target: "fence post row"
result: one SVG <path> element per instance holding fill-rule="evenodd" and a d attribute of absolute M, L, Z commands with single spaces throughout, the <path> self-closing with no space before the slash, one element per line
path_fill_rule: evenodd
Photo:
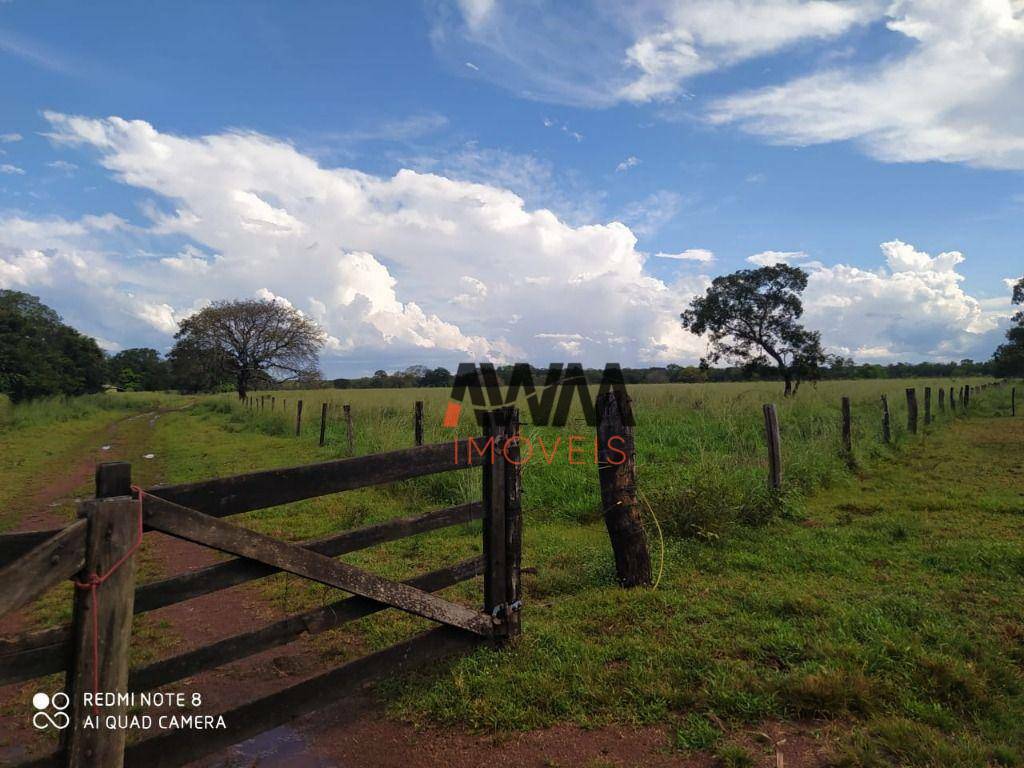
<path fill-rule="evenodd" d="M 495 626 L 495 637 L 508 638 L 520 633 L 521 582 L 520 578 L 521 556 L 520 552 L 521 532 L 521 486 L 518 447 L 518 410 L 513 407 L 504 407 L 488 413 L 484 426 L 484 435 L 493 445 L 490 454 L 491 460 L 483 462 L 483 498 L 484 610 L 501 623 Z"/>
<path fill-rule="evenodd" d="M 932 391 L 931 387 L 924 387 L 924 421 L 925 425 L 931 424 L 932 420 L 931 403 Z"/>
<path fill-rule="evenodd" d="M 906 397 L 908 410 L 907 419 L 907 425 L 908 431 L 912 434 L 917 434 L 918 418 L 918 406 L 915 388 L 906 388 Z"/>
<path fill-rule="evenodd" d="M 852 456 L 852 419 L 850 398 L 847 396 L 843 396 L 841 401 L 842 417 L 842 438 L 843 448 L 848 458 Z"/>
<path fill-rule="evenodd" d="M 763 408 L 769 461 L 769 485 L 774 490 L 781 490 L 782 480 L 781 442 L 778 421 L 775 404 L 764 404 Z"/>
<path fill-rule="evenodd" d="M 615 560 L 618 584 L 626 588 L 652 584 L 651 563 L 637 497 L 635 448 L 631 400 L 627 394 L 610 391 L 599 395 L 596 404 L 597 417 L 598 469 L 603 517 L 607 528 Z"/>
<path fill-rule="evenodd" d="M 423 401 L 416 401 L 414 409 L 414 438 L 416 446 L 423 446 Z"/>
<path fill-rule="evenodd" d="M 74 598 L 72 664 L 65 684 L 71 704 L 71 728 L 66 731 L 67 765 L 72 768 L 120 768 L 123 763 L 126 729 L 85 728 L 85 715 L 93 713 L 84 709 L 83 692 L 126 692 L 128 682 L 128 665 L 135 590 L 135 556 L 117 564 L 139 537 L 138 502 L 131 500 L 131 465 L 123 461 L 98 465 L 96 473 L 96 497 L 112 499 L 108 503 L 97 505 L 88 513 L 85 565 L 78 579 Z M 124 716 L 126 706 L 103 707 L 103 715 Z M 102 583 L 83 588 L 95 576 L 103 577 Z"/>
<path fill-rule="evenodd" d="M 883 441 L 887 444 L 891 443 L 892 438 L 891 429 L 891 419 L 889 406 L 886 394 L 881 394 L 882 410 L 882 427 Z"/>

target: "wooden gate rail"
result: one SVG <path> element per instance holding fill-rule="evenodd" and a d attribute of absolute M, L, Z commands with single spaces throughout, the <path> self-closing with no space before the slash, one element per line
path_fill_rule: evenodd
<path fill-rule="evenodd" d="M 474 458 L 470 438 L 455 442 L 174 486 L 158 486 L 129 498 L 130 467 L 123 463 L 104 465 L 97 475 L 97 499 L 80 503 L 80 520 L 62 529 L 0 536 L 0 576 L 6 588 L 0 598 L 0 616 L 22 606 L 68 577 L 87 582 L 86 571 L 103 574 L 124 558 L 140 513 L 148 530 L 157 530 L 235 555 L 235 559 L 135 587 L 133 557 L 100 590 L 102 602 L 90 602 L 89 590 L 76 590 L 73 624 L 0 639 L 0 684 L 18 682 L 64 670 L 74 717 L 59 750 L 21 765 L 62 766 L 179 765 L 215 751 L 352 693 L 362 682 L 386 671 L 395 671 L 469 647 L 487 638 L 502 639 L 519 634 L 521 534 L 520 481 L 517 443 L 518 413 L 507 407 L 489 415 Z M 441 627 L 268 696 L 225 711 L 228 731 L 168 731 L 125 747 L 124 733 L 84 728 L 81 692 L 93 690 L 146 691 L 393 607 L 441 623 Z M 129 671 L 127 663 L 131 616 L 282 572 L 289 572 L 341 589 L 354 595 Z M 277 540 L 218 518 L 347 490 L 483 465 L 483 500 L 296 543 Z M 332 558 L 374 545 L 483 518 L 483 555 L 401 581 L 392 581 Z M 472 609 L 432 594 L 483 573 L 483 611 Z M 493 453 L 482 454 L 479 447 L 493 440 Z M 95 608 L 102 612 L 95 624 L 90 613 Z M 115 706 L 103 714 L 120 714 Z"/>
<path fill-rule="evenodd" d="M 186 484 L 155 486 L 145 492 L 216 517 L 224 517 L 359 488 L 407 480 L 428 475 L 474 467 L 470 444 L 471 437 L 454 443 L 450 442 L 301 466 L 262 471 Z M 0 535 L 0 568 L 7 565 L 64 530 L 64 528 Z M 475 438 L 479 447 L 481 438 Z"/>

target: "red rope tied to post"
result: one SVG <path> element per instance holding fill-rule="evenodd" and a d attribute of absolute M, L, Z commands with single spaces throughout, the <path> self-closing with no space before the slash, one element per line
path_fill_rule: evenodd
<path fill-rule="evenodd" d="M 73 580 L 75 587 L 81 589 L 89 589 L 91 593 L 92 615 L 93 694 L 94 698 L 92 709 L 94 715 L 98 715 L 98 706 L 95 701 L 95 695 L 99 693 L 99 628 L 98 621 L 99 603 L 98 588 L 127 561 L 132 557 L 142 543 L 143 535 L 143 507 L 145 492 L 137 486 L 132 485 L 131 490 L 138 496 L 138 527 L 136 539 L 124 554 L 102 575 L 92 572 L 86 575 L 86 581 Z"/>

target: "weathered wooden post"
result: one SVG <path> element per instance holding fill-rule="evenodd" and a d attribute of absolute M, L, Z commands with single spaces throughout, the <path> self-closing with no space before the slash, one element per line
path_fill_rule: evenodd
<path fill-rule="evenodd" d="M 271 396 L 271 411 L 275 411 L 276 402 L 276 398 L 275 396 Z"/>
<path fill-rule="evenodd" d="M 320 430 L 319 439 L 319 446 L 324 446 L 325 444 L 326 429 L 328 413 L 328 402 L 323 402 L 321 410 Z"/>
<path fill-rule="evenodd" d="M 906 388 L 906 396 L 908 412 L 907 417 L 907 424 L 908 432 L 912 434 L 916 434 L 918 425 L 918 406 L 915 388 Z"/>
<path fill-rule="evenodd" d="M 423 401 L 416 401 L 414 409 L 414 437 L 416 446 L 423 446 Z"/>
<path fill-rule="evenodd" d="M 1016 387 L 1011 388 L 1011 416 L 1015 416 L 1015 405 Z"/>
<path fill-rule="evenodd" d="M 852 419 L 850 397 L 844 396 L 841 401 L 842 419 L 842 438 L 843 448 L 848 460 L 852 460 L 853 451 L 852 448 Z"/>
<path fill-rule="evenodd" d="M 598 467 L 603 516 L 610 538 L 615 560 L 618 583 L 624 588 L 652 584 L 651 566 L 646 537 L 637 500 L 635 450 L 631 401 L 627 394 L 610 391 L 600 394 L 596 404 L 597 417 Z"/>
<path fill-rule="evenodd" d="M 126 728 L 86 727 L 86 717 L 97 714 L 97 710 L 85 701 L 85 694 L 126 692 L 135 585 L 135 557 L 130 554 L 141 535 L 139 502 L 130 498 L 130 465 L 124 462 L 100 464 L 96 473 L 96 501 L 84 502 L 81 510 L 88 520 L 84 567 L 76 583 L 73 625 L 72 664 L 67 681 L 71 710 L 71 725 L 66 731 L 66 765 L 72 768 L 119 768 L 123 765 Z M 124 716 L 126 708 L 123 704 L 101 708 L 102 716 Z"/>
<path fill-rule="evenodd" d="M 303 406 L 303 402 L 301 399 L 297 401 L 296 428 L 296 435 L 297 437 L 301 435 L 301 423 Z"/>
<path fill-rule="evenodd" d="M 938 407 L 940 412 L 943 413 L 945 412 L 945 399 L 946 391 L 945 387 L 940 387 L 938 390 Z"/>
<path fill-rule="evenodd" d="M 782 465 L 780 432 L 776 410 L 774 404 L 764 404 L 763 408 L 769 463 L 769 485 L 774 490 L 781 490 L 782 480 Z"/>
<path fill-rule="evenodd" d="M 505 407 L 489 412 L 484 425 L 484 435 L 493 447 L 483 462 L 483 498 L 484 610 L 501 622 L 495 626 L 495 635 L 504 640 L 520 633 L 521 582 L 520 578 L 521 556 L 521 518 L 518 434 L 518 410 L 512 407 Z"/>
<path fill-rule="evenodd" d="M 963 405 L 965 410 L 967 410 L 970 404 L 971 391 L 971 387 L 969 384 L 964 386 L 963 391 Z"/>
<path fill-rule="evenodd" d="M 956 393 L 955 388 L 951 386 L 949 390 L 949 396 L 950 408 L 951 412 L 955 414 L 956 410 Z"/>
<path fill-rule="evenodd" d="M 354 445 L 353 424 L 352 420 L 351 407 L 349 404 L 344 404 L 343 409 L 347 427 L 347 433 L 348 451 L 349 455 L 354 455 Z"/>
<path fill-rule="evenodd" d="M 932 423 L 931 403 L 932 393 L 931 387 L 924 387 L 924 422 L 926 426 Z"/>

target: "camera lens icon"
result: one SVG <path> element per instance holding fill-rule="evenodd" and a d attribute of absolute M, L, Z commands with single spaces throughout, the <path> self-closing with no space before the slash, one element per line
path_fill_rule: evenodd
<path fill-rule="evenodd" d="M 50 695 L 44 692 L 38 692 L 32 696 L 32 705 L 37 711 L 33 714 L 32 721 L 35 728 L 42 730 L 52 727 L 61 730 L 68 727 L 70 723 L 70 716 L 64 711 L 70 706 L 70 700 L 67 694 L 61 691 Z M 53 715 L 49 711 L 51 707 L 54 711 Z"/>

